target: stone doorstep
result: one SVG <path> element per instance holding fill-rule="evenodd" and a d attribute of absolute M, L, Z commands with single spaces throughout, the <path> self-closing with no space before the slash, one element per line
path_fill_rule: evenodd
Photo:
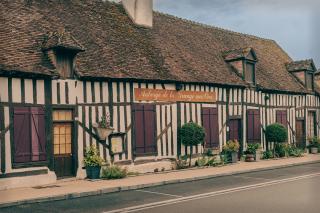
<path fill-rule="evenodd" d="M 283 165 L 272 166 L 261 168 L 247 169 L 242 171 L 228 172 L 218 174 L 188 178 L 183 178 L 171 180 L 155 182 L 155 183 L 142 184 L 132 185 L 130 186 L 102 188 L 98 190 L 83 192 L 66 193 L 66 194 L 44 197 L 17 201 L 5 203 L 0 203 L 0 208 L 15 206 L 25 204 L 38 203 L 43 202 L 64 200 L 97 195 L 112 193 L 123 191 L 135 190 L 140 189 L 156 186 L 166 185 L 171 184 L 188 182 L 213 178 L 217 177 L 228 176 L 239 174 L 243 174 L 252 172 L 273 170 L 283 168 L 301 165 L 314 164 L 320 162 L 320 160 L 311 160 L 313 161 L 298 162 L 294 163 L 290 163 Z M 161 172 L 155 173 L 158 174 L 186 171 L 201 169 L 204 169 L 208 167 L 203 167 L 201 168 L 193 168 L 181 170 L 177 170 Z"/>

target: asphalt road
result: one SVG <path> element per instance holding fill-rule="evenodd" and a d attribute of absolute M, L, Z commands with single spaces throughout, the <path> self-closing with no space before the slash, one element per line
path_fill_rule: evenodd
<path fill-rule="evenodd" d="M 106 212 L 110 211 L 117 212 L 145 212 L 160 213 L 181 212 L 186 213 L 199 211 L 204 212 L 243 213 L 265 213 L 293 213 L 297 212 L 312 213 L 320 213 L 320 163 L 279 169 L 249 173 L 215 178 L 178 184 L 173 184 L 148 188 L 141 190 L 129 191 L 96 196 L 86 197 L 75 199 L 34 204 L 30 204 L 1 209 L 0 212 L 12 212 L 16 213 L 23 212 Z"/>

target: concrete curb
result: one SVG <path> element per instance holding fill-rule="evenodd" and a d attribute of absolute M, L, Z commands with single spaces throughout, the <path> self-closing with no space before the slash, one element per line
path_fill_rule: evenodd
<path fill-rule="evenodd" d="M 304 162 L 298 163 L 293 163 L 284 165 L 262 168 L 254 169 L 250 169 L 242 171 L 230 172 L 218 174 L 203 176 L 189 178 L 172 180 L 166 181 L 162 181 L 154 183 L 146 184 L 139 184 L 137 185 L 120 187 L 104 188 L 98 190 L 85 192 L 80 192 L 72 193 L 61 195 L 51 196 L 39 198 L 24 200 L 7 203 L 0 203 L 0 208 L 4 208 L 9 207 L 26 204 L 39 203 L 44 202 L 65 200 L 91 196 L 106 194 L 124 191 L 134 190 L 152 187 L 178 183 L 182 183 L 214 178 L 233 175 L 244 174 L 253 172 L 273 170 L 278 169 L 296 166 L 306 165 L 311 164 L 320 163 L 320 159 L 315 161 Z"/>

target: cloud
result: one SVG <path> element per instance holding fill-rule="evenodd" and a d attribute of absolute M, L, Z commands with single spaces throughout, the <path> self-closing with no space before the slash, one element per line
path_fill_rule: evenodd
<path fill-rule="evenodd" d="M 320 65 L 320 14 L 313 8 L 320 8 L 320 1 L 316 0 L 224 0 L 203 0 L 199 1 L 195 0 L 155 0 L 155 9 L 167 13 L 188 19 L 245 33 L 251 34 L 276 40 L 289 54 L 292 58 L 296 60 L 308 58 L 315 58 L 316 64 Z"/>

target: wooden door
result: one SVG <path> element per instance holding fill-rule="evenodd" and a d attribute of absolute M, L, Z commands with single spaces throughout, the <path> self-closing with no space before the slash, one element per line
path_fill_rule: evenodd
<path fill-rule="evenodd" d="M 317 136 L 316 125 L 316 113 L 314 111 L 310 111 L 309 113 L 308 111 L 307 122 L 307 137 L 310 138 Z"/>
<path fill-rule="evenodd" d="M 229 122 L 229 140 L 237 140 L 239 143 L 241 140 L 241 119 L 230 119 Z"/>
<path fill-rule="evenodd" d="M 219 147 L 219 135 L 218 116 L 218 112 L 217 108 L 202 108 L 202 123 L 206 133 L 205 140 L 205 147 L 208 148 L 215 148 Z"/>
<path fill-rule="evenodd" d="M 305 147 L 305 133 L 304 120 L 296 120 L 296 145 L 299 147 Z"/>
<path fill-rule="evenodd" d="M 72 117 L 72 110 L 55 110 L 53 113 L 53 118 L 54 122 L 53 127 L 54 138 L 53 142 L 54 152 L 54 170 L 58 178 L 67 177 L 74 176 L 75 173 L 74 168 L 74 162 L 72 148 L 72 130 L 73 126 Z"/>

